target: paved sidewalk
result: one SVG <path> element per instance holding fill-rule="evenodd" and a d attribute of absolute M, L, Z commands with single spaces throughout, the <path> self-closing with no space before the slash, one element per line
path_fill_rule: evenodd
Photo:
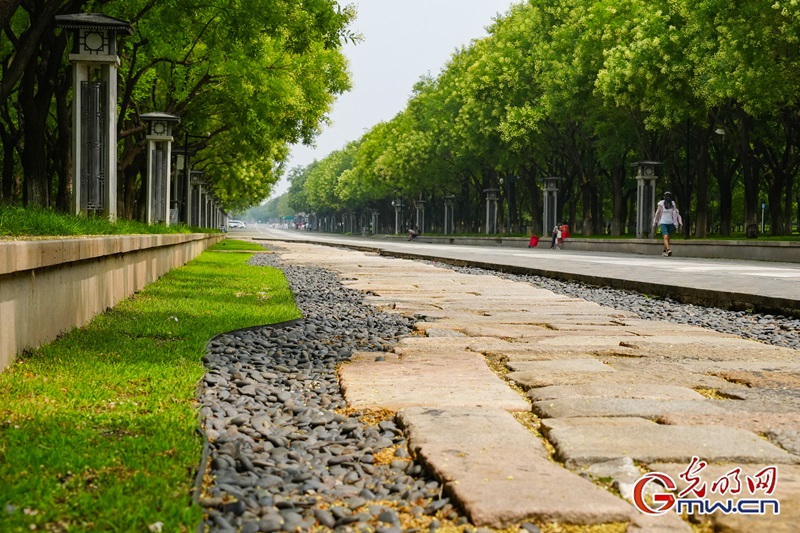
<path fill-rule="evenodd" d="M 800 361 L 795 350 L 777 348 L 695 327 L 640 320 L 627 313 L 493 276 L 474 276 L 403 259 L 301 243 L 283 242 L 280 254 L 286 263 L 315 265 L 338 272 L 344 284 L 365 293 L 368 302 L 389 312 L 427 317 L 416 325 L 417 335 L 406 338 L 389 354 L 359 353 L 339 371 L 346 400 L 352 407 L 393 410 L 407 429 L 410 451 L 433 471 L 477 526 L 505 527 L 529 520 L 542 524 L 629 524 L 628 532 L 692 531 L 690 525 L 673 512 L 648 518 L 630 504 L 636 481 L 648 471 L 662 471 L 677 480 L 695 455 L 712 464 L 698 475 L 710 485 L 739 467 L 741 483 L 767 466 L 778 466 L 775 496 L 780 502 L 780 515 L 754 516 L 713 514 L 696 518 L 728 531 L 795 531 L 800 514 Z M 775 381 L 763 378 L 775 372 Z"/>
<path fill-rule="evenodd" d="M 383 241 L 374 239 L 278 230 L 264 230 L 245 234 L 256 239 L 306 241 L 371 250 L 396 257 L 423 258 L 509 271 L 542 275 L 556 279 L 583 281 L 591 284 L 638 291 L 647 294 L 671 297 L 683 301 L 745 310 L 749 308 L 800 316 L 800 263 L 777 263 L 754 261 L 703 259 L 680 257 L 679 245 L 675 249 L 675 255 L 670 258 L 613 253 L 576 252 L 565 250 L 505 248 L 499 247 L 433 244 L 399 241 Z"/>

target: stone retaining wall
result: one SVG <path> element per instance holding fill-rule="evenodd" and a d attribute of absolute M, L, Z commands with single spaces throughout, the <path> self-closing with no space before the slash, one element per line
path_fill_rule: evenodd
<path fill-rule="evenodd" d="M 140 235 L 29 241 L 0 241 L 0 371 L 12 363 L 17 355 L 26 349 L 37 347 L 52 341 L 59 335 L 87 323 L 96 315 L 107 310 L 172 269 L 186 264 L 212 245 L 226 237 L 221 234 L 170 234 L 166 235 Z"/>

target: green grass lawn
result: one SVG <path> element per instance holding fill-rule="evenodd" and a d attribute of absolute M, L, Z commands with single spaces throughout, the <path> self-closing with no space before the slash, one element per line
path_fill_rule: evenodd
<path fill-rule="evenodd" d="M 236 329 L 294 319 L 301 316 L 280 270 L 245 265 L 250 253 L 222 253 L 216 250 L 261 249 L 255 245 L 225 240 L 184 267 L 171 272 L 79 330 L 72 331 L 47 346 L 24 354 L 0 376 L 0 531 L 148 531 L 148 525 L 162 522 L 164 532 L 193 531 L 201 519 L 201 509 L 191 504 L 191 491 L 202 448 L 195 392 L 205 370 L 201 361 L 206 343 L 214 335 Z"/>
<path fill-rule="evenodd" d="M 218 229 L 209 229 L 195 228 L 180 224 L 171 225 L 157 224 L 149 225 L 142 222 L 120 219 L 113 223 L 102 217 L 89 217 L 70 215 L 46 209 L 27 208 L 8 206 L 0 206 L 0 238 L 56 237 L 98 235 L 154 234 L 175 233 L 195 233 L 199 232 L 216 233 Z"/>

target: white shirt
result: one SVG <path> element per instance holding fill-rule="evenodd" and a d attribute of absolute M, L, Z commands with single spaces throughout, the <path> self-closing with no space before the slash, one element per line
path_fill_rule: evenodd
<path fill-rule="evenodd" d="M 658 206 L 653 221 L 653 225 L 668 224 L 672 224 L 676 226 L 682 225 L 682 221 L 676 205 L 674 201 L 672 203 L 672 208 L 668 209 L 664 208 L 664 200 L 658 201 Z"/>

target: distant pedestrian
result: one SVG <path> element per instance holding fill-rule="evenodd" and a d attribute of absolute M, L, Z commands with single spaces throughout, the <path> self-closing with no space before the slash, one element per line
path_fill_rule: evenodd
<path fill-rule="evenodd" d="M 676 230 L 682 226 L 682 220 L 679 212 L 670 192 L 666 191 L 663 195 L 663 199 L 658 203 L 655 215 L 653 219 L 653 226 L 657 225 L 660 229 L 663 238 L 664 246 L 662 255 L 666 257 L 671 256 L 672 252 L 670 246 L 670 237 Z"/>
<path fill-rule="evenodd" d="M 554 227 L 552 231 L 551 245 L 551 249 L 559 249 L 559 242 L 561 238 L 561 224 L 557 223 Z"/>
<path fill-rule="evenodd" d="M 569 225 L 565 222 L 562 222 L 560 227 L 561 233 L 561 235 L 559 239 L 559 243 L 563 243 L 563 239 L 569 238 L 571 234 L 570 233 Z"/>

